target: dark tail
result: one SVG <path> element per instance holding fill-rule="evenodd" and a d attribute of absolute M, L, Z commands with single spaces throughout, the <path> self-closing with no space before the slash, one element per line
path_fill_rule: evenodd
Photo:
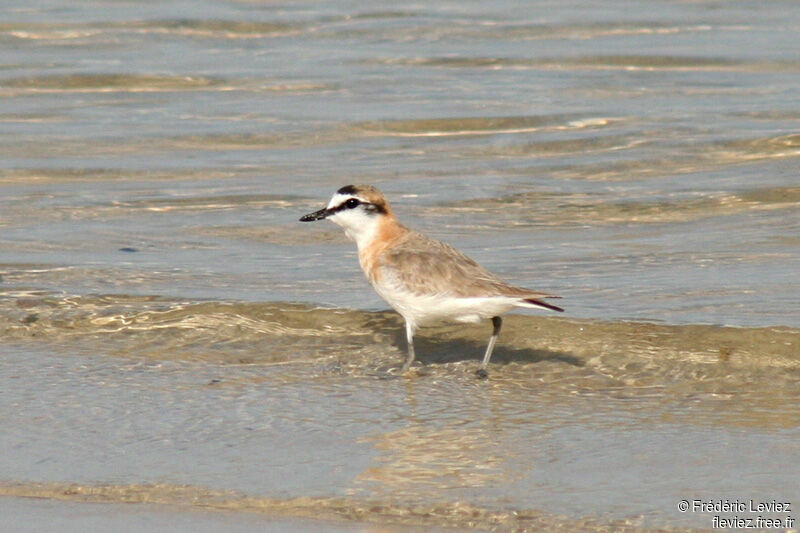
<path fill-rule="evenodd" d="M 534 305 L 555 311 L 560 312 L 564 312 L 564 309 L 561 308 L 538 299 L 527 298 L 523 300 L 530 304 Z"/>

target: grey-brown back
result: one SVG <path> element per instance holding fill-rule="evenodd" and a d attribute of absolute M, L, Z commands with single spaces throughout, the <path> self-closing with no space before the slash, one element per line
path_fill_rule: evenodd
<path fill-rule="evenodd" d="M 389 270 L 392 276 L 399 281 L 411 293 L 421 295 L 445 294 L 458 297 L 508 296 L 533 299 L 556 296 L 511 285 L 487 270 L 470 258 L 449 245 L 409 229 L 401 238 L 381 254 L 379 261 L 379 268 Z"/>

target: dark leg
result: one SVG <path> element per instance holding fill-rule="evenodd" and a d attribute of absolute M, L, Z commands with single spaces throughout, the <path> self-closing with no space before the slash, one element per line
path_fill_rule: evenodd
<path fill-rule="evenodd" d="M 501 317 L 497 316 L 492 318 L 493 332 L 488 344 L 481 366 L 476 372 L 477 377 L 484 379 L 488 377 L 487 368 L 495 345 L 502 326 L 502 321 Z"/>
<path fill-rule="evenodd" d="M 403 365 L 401 369 L 401 373 L 404 373 L 408 370 L 415 359 L 415 353 L 414 349 L 413 342 L 414 329 L 409 322 L 406 321 L 407 348 L 408 350 L 407 355 L 407 359 Z"/>

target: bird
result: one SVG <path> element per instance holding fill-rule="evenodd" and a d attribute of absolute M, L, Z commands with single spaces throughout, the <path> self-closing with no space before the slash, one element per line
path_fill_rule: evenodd
<path fill-rule="evenodd" d="M 515 308 L 536 308 L 562 312 L 562 308 L 544 301 L 545 298 L 560 298 L 556 295 L 511 285 L 453 247 L 407 227 L 399 222 L 384 195 L 372 185 L 346 185 L 335 192 L 325 207 L 300 218 L 301 223 L 326 219 L 342 227 L 347 237 L 356 243 L 360 266 L 375 291 L 404 318 L 407 344 L 407 357 L 400 370 L 405 375 L 416 358 L 413 339 L 418 328 L 444 322 L 477 322 L 483 319 L 491 319 L 493 330 L 477 374 L 478 378 L 488 378 L 488 366 L 502 326 L 502 314 Z"/>

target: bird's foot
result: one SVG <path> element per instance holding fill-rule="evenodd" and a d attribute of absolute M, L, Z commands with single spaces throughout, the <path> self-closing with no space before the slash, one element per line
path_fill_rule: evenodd
<path fill-rule="evenodd" d="M 399 367 L 392 367 L 385 370 L 384 373 L 385 375 L 383 379 L 396 379 L 404 377 L 414 377 L 419 375 L 423 375 L 422 369 L 418 368 L 404 365 Z"/>
<path fill-rule="evenodd" d="M 488 377 L 488 373 L 486 369 L 484 368 L 479 368 L 479 369 L 475 371 L 475 374 L 478 379 L 487 379 Z"/>

